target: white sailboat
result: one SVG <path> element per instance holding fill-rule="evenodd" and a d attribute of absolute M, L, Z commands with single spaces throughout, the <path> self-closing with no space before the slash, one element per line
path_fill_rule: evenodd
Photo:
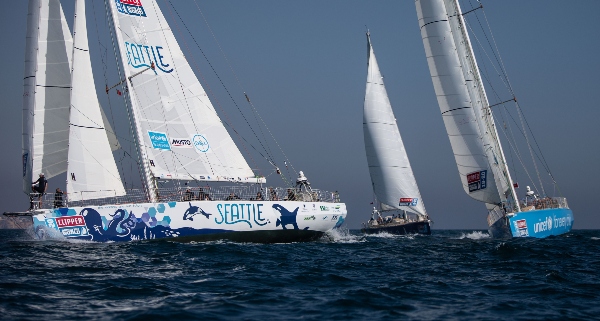
<path fill-rule="evenodd" d="M 519 201 L 498 135 L 494 120 L 493 113 L 486 94 L 458 0 L 415 0 L 419 24 L 432 79 L 439 105 L 450 141 L 464 190 L 471 198 L 485 203 L 488 210 L 488 221 L 490 234 L 495 237 L 517 237 L 521 236 L 540 237 L 563 234 L 570 231 L 573 223 L 573 215 L 564 197 L 545 197 L 531 204 Z"/>
<path fill-rule="evenodd" d="M 95 90 L 88 47 L 84 0 L 77 0 L 73 41 L 70 37 L 59 0 L 29 0 L 25 79 L 23 164 L 25 193 L 31 192 L 32 173 L 44 171 L 51 177 L 67 171 L 67 207 L 52 208 L 52 201 L 41 202 L 40 207 L 24 214 L 31 215 L 36 235 L 41 238 L 52 235 L 103 242 L 166 238 L 182 240 L 207 240 L 224 238 L 242 241 L 263 242 L 298 241 L 312 240 L 329 230 L 343 225 L 347 211 L 337 194 L 311 188 L 304 184 L 297 188 L 264 188 L 265 178 L 255 175 L 221 122 L 213 106 L 188 63 L 155 0 L 108 0 L 110 21 L 120 64 L 120 83 L 131 119 L 145 191 L 125 191 L 113 158 L 104 120 Z M 159 188 L 157 182 L 160 178 L 176 182 L 232 182 L 247 185 L 209 189 L 196 189 L 197 195 L 185 187 Z M 36 141 L 47 143 L 57 131 L 61 133 L 59 149 L 42 146 Z M 34 89 L 42 87 L 52 89 L 59 88 L 43 95 Z M 48 64 L 61 70 L 42 70 Z M 43 51 L 47 42 L 48 54 Z M 68 69 L 72 60 L 72 74 Z"/>
<path fill-rule="evenodd" d="M 371 218 L 367 223 L 363 223 L 362 231 L 368 234 L 384 232 L 396 234 L 431 234 L 430 222 L 400 134 L 377 62 L 372 45 L 369 32 L 367 32 L 368 58 L 368 70 L 364 103 L 363 128 L 365 147 L 373 191 L 376 196 L 379 208 L 374 207 Z"/>

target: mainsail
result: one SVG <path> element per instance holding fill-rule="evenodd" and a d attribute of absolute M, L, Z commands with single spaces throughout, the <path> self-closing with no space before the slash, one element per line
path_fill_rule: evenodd
<path fill-rule="evenodd" d="M 28 12 L 23 104 L 23 125 L 22 148 L 23 180 L 23 189 L 25 193 L 31 192 L 31 184 L 33 175 L 43 172 L 47 179 L 67 171 L 67 155 L 69 131 L 69 103 L 71 76 L 70 66 L 72 42 L 71 35 L 62 10 L 59 0 L 30 0 Z"/>
<path fill-rule="evenodd" d="M 512 185 L 504 159 L 487 99 L 472 51 L 460 9 L 455 1 L 435 0 L 416 0 L 416 5 L 419 24 L 432 79 L 440 108 L 451 144 L 464 190 L 468 195 L 477 200 L 496 205 L 506 201 Z"/>
<path fill-rule="evenodd" d="M 84 0 L 77 0 L 75 6 L 75 14 L 72 63 L 72 79 L 68 160 L 67 189 L 69 200 L 75 201 L 125 195 L 125 191 L 118 172 L 108 140 L 104 122 L 104 117 L 96 95 L 96 90 L 93 76 L 88 43 Z"/>
<path fill-rule="evenodd" d="M 146 179 L 146 185 L 152 189 L 154 178 L 191 180 L 257 182 L 257 179 L 223 125 L 208 97 L 189 65 L 155 0 L 111 0 L 112 17 L 122 63 L 127 81 L 127 92 L 135 124 L 135 128 Z"/>
<path fill-rule="evenodd" d="M 425 208 L 399 131 L 376 59 L 371 43 L 370 36 L 367 32 L 368 54 L 368 70 L 364 106 L 363 122 L 365 147 L 374 193 L 384 209 L 403 209 L 417 214 L 426 215 Z"/>

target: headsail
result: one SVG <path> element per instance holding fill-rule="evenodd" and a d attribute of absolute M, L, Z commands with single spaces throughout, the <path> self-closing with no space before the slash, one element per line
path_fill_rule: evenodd
<path fill-rule="evenodd" d="M 479 124 L 484 102 L 471 98 L 468 84 L 472 84 L 473 70 L 463 69 L 464 65 L 459 56 L 459 52 L 464 52 L 464 43 L 457 43 L 456 30 L 451 27 L 444 0 L 416 0 L 416 5 L 419 24 L 431 75 L 438 102 L 454 154 L 463 187 L 466 193 L 471 197 L 477 200 L 492 204 L 498 204 L 504 200 L 499 193 L 495 179 L 495 173 L 490 166 L 489 154 L 486 152 L 490 150 L 489 138 L 485 137 L 485 131 Z"/>
<path fill-rule="evenodd" d="M 75 14 L 72 63 L 72 78 L 69 147 L 68 155 L 67 190 L 70 201 L 75 201 L 125 195 L 125 191 L 113 157 L 105 129 L 103 114 L 97 98 L 90 57 L 87 33 L 85 10 L 85 0 L 77 0 L 75 4 Z"/>
<path fill-rule="evenodd" d="M 370 36 L 367 32 L 368 52 L 368 71 L 365 96 L 363 122 L 365 146 L 368 164 L 374 192 L 384 209 L 402 209 L 419 214 L 425 215 L 426 211 L 399 131 L 376 59 L 370 40 Z"/>
<path fill-rule="evenodd" d="M 255 176 L 220 120 L 206 93 L 193 72 L 155 0 L 111 0 L 112 15 L 122 62 L 127 79 L 128 93 L 136 125 L 136 132 L 145 169 L 148 174 L 146 180 L 148 186 L 152 186 L 152 177 L 171 179 L 192 180 L 257 182 Z"/>
<path fill-rule="evenodd" d="M 24 81 L 23 110 L 22 162 L 23 166 L 23 190 L 27 193 L 31 192 L 31 185 L 33 174 L 44 173 L 46 178 L 50 178 L 66 171 L 69 129 L 69 103 L 71 76 L 70 66 L 72 42 L 71 35 L 62 10 L 59 0 L 30 0 L 28 12 L 26 50 Z"/>

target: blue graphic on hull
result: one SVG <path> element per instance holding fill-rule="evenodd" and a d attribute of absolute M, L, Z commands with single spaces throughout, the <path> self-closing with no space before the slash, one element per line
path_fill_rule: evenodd
<path fill-rule="evenodd" d="M 193 221 L 193 216 L 197 215 L 198 214 L 204 215 L 208 220 L 212 214 L 206 212 L 197 206 L 193 206 L 190 201 L 189 203 L 190 207 L 187 209 L 183 216 L 183 220 L 188 220 Z"/>
<path fill-rule="evenodd" d="M 299 228 L 296 220 L 299 207 L 298 207 L 292 212 L 291 212 L 282 206 L 278 204 L 274 204 L 272 207 L 278 211 L 280 212 L 281 216 L 277 219 L 276 223 L 276 227 L 280 226 L 281 225 L 284 230 L 287 230 L 286 225 L 290 224 L 295 228 L 293 229 L 298 230 Z M 307 226 L 304 230 L 308 230 Z"/>
<path fill-rule="evenodd" d="M 337 229 L 337 228 L 341 227 L 345 220 L 343 216 L 340 216 L 338 220 L 333 228 L 333 229 Z"/>

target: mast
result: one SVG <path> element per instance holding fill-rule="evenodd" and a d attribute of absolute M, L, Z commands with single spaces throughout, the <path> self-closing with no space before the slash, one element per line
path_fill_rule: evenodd
<path fill-rule="evenodd" d="M 28 10 L 23 102 L 22 160 L 23 164 L 23 192 L 30 193 L 33 173 L 43 172 L 48 179 L 66 171 L 69 130 L 70 71 L 72 38 L 61 7 L 59 0 L 30 0 Z"/>
<path fill-rule="evenodd" d="M 489 209 L 498 206 L 509 206 L 509 210 L 520 210 L 500 143 L 493 118 L 467 32 L 460 8 L 456 0 L 416 0 L 416 5 L 422 37 L 438 102 L 452 147 L 460 176 L 466 193 L 473 198 L 487 203 Z"/>
<path fill-rule="evenodd" d="M 139 107 L 135 106 L 135 99 L 132 99 L 132 90 L 129 90 L 131 82 L 130 76 L 126 67 L 126 60 L 118 59 L 117 66 L 119 70 L 119 75 L 120 79 L 127 79 L 130 81 L 124 81 L 124 87 L 123 94 L 126 95 L 125 104 L 129 111 L 131 125 L 134 136 L 135 145 L 138 155 L 138 165 L 142 174 L 142 180 L 149 202 L 156 202 L 158 191 L 154 176 L 152 175 L 148 158 L 142 145 L 144 141 L 139 122 L 140 117 L 138 114 Z M 112 26 L 111 34 L 115 36 L 118 44 L 123 42 L 121 33 L 117 30 L 120 30 L 119 21 L 117 17 L 116 7 L 112 3 L 108 5 L 106 0 L 104 5 L 110 7 L 110 16 L 112 24 L 109 21 L 109 26 Z M 121 52 L 121 47 L 113 42 L 113 47 L 115 54 L 124 57 L 125 53 Z M 121 73 L 121 67 L 123 68 Z"/>
<path fill-rule="evenodd" d="M 467 62 L 466 64 L 474 80 L 475 86 L 468 86 L 472 96 L 477 100 L 478 108 L 475 108 L 476 114 L 479 114 L 478 123 L 482 130 L 483 135 L 483 139 L 491 168 L 494 170 L 494 175 L 500 196 L 503 202 L 509 201 L 512 197 L 511 209 L 518 212 L 520 208 L 512 180 L 499 137 L 491 109 L 472 46 L 468 33 L 465 27 L 466 26 L 460 5 L 457 0 L 447 0 L 446 5 L 452 7 L 453 11 L 448 10 L 451 23 L 454 17 L 458 23 L 457 27 L 460 32 L 460 38 L 465 41 L 459 41 L 459 47 L 465 51 L 462 58 Z M 450 15 L 454 12 L 454 16 Z"/>
<path fill-rule="evenodd" d="M 22 112 L 22 154 L 23 176 L 23 191 L 28 194 L 32 192 L 31 188 L 33 177 L 32 170 L 33 172 L 31 157 L 31 149 L 33 142 L 33 136 L 30 131 L 33 126 L 33 111 L 35 108 L 35 100 L 36 78 L 40 17 L 40 10 L 41 4 L 40 0 L 29 0 L 27 20 L 27 31 L 26 38 L 24 82 L 23 107 Z"/>

